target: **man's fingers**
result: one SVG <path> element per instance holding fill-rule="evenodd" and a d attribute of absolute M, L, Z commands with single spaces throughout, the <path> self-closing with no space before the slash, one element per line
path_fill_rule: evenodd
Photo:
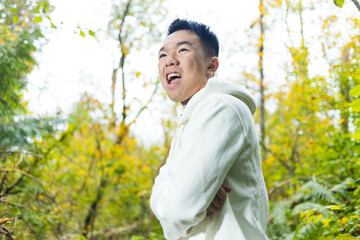
<path fill-rule="evenodd" d="M 227 194 L 232 191 L 231 187 L 223 184 L 218 191 L 210 205 L 207 210 L 207 215 L 209 215 L 217 211 L 221 208 L 223 207 L 226 197 L 227 199 Z"/>
<path fill-rule="evenodd" d="M 208 207 L 207 212 L 208 215 L 213 213 L 217 211 L 218 209 L 213 203 Z"/>
<path fill-rule="evenodd" d="M 217 197 L 223 200 L 226 199 L 227 195 L 227 193 L 223 186 L 221 186 L 216 195 Z"/>
<path fill-rule="evenodd" d="M 222 188 L 228 193 L 232 191 L 232 188 L 231 187 L 224 184 L 222 184 Z"/>
<path fill-rule="evenodd" d="M 216 195 L 212 202 L 212 206 L 213 205 L 218 209 L 222 207 L 224 203 L 225 200 L 223 199 L 221 199 L 217 196 Z"/>

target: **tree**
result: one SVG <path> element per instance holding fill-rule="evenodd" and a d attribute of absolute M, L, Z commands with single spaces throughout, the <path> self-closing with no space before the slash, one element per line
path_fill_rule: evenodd
<path fill-rule="evenodd" d="M 1 217 L 6 216 L 7 221 L 2 221 L 0 233 L 6 235 L 9 239 L 14 239 L 14 232 L 19 228 L 27 232 L 31 227 L 26 226 L 27 223 L 38 223 L 39 218 L 29 218 L 28 206 L 31 205 L 35 208 L 38 202 L 36 200 L 38 196 L 45 192 L 42 184 L 36 176 L 36 170 L 42 158 L 33 144 L 35 138 L 47 133 L 52 134 L 54 130 L 51 120 L 27 118 L 24 116 L 26 112 L 26 104 L 23 100 L 23 92 L 26 88 L 27 84 L 26 76 L 36 64 L 34 53 L 40 51 L 42 45 L 40 41 L 43 37 L 40 25 L 42 18 L 48 18 L 52 8 L 48 1 L 26 1 L 8 0 L 0 2 L 0 86 L 0 166 L 0 200 L 1 204 L 0 211 Z"/>
<path fill-rule="evenodd" d="M 128 137 L 130 126 L 135 123 L 138 117 L 151 101 L 157 90 L 158 80 L 154 85 L 153 92 L 146 103 L 141 106 L 134 115 L 132 120 L 128 119 L 129 110 L 132 109 L 131 104 L 134 99 L 129 101 L 127 95 L 127 85 L 131 75 L 126 72 L 126 63 L 127 57 L 132 49 L 136 47 L 140 47 L 143 42 L 152 42 L 159 37 L 159 31 L 155 28 L 156 24 L 152 18 L 157 18 L 156 21 L 160 21 L 160 12 L 162 1 L 157 1 L 139 0 L 137 1 L 129 0 L 126 2 L 113 4 L 113 15 L 108 27 L 110 36 L 114 38 L 117 42 L 120 50 L 120 57 L 116 65 L 112 72 L 112 82 L 111 93 L 112 99 L 111 106 L 111 120 L 109 126 L 110 132 L 117 128 L 114 144 L 118 147 L 122 146 L 124 138 Z M 96 189 L 97 194 L 92 202 L 88 213 L 85 219 L 83 232 L 86 237 L 88 234 L 89 230 L 93 228 L 94 223 L 100 203 L 106 191 L 105 190 L 108 184 L 108 176 L 102 172 L 100 182 Z M 116 87 L 119 80 L 121 81 L 121 112 L 120 123 L 116 127 L 118 120 L 116 113 Z M 140 72 L 137 72 L 135 77 L 139 78 Z M 119 79 L 118 75 L 118 71 L 122 71 Z"/>
<path fill-rule="evenodd" d="M 1 56 L 0 61 L 0 85 L 2 86 L 0 90 L 0 114 L 1 118 L 13 115 L 18 114 L 24 111 L 24 103 L 22 103 L 22 92 L 26 87 L 27 83 L 26 74 L 30 72 L 36 63 L 33 53 L 40 50 L 41 46 L 38 41 L 43 37 L 40 26 L 41 19 L 48 16 L 53 7 L 46 1 L 26 1 L 8 0 L 0 3 L 0 14 L 1 18 L 0 35 L 0 52 Z"/>
<path fill-rule="evenodd" d="M 260 27 L 259 48 L 259 60 L 260 88 L 260 126 L 261 138 L 260 140 L 262 144 L 263 148 L 263 157 L 265 160 L 266 156 L 266 144 L 265 140 L 266 136 L 265 121 L 265 95 L 264 90 L 265 92 L 264 81 L 264 67 L 263 63 L 264 47 L 265 28 L 263 18 L 264 20 L 265 9 L 263 0 L 260 0 L 259 7 L 260 14 L 259 23 Z"/>
<path fill-rule="evenodd" d="M 359 152 L 359 143 L 350 137 L 351 128 L 358 118 L 357 112 L 349 108 L 349 103 L 354 100 L 349 90 L 358 84 L 355 69 L 359 68 L 357 47 L 358 43 L 358 18 L 354 17 L 346 19 L 346 25 L 342 25 L 339 18 L 330 13 L 316 26 L 323 26 L 318 32 L 312 31 L 316 36 L 311 36 L 306 28 L 311 20 L 313 25 L 318 19 L 307 19 L 302 16 L 312 16 L 311 12 L 315 11 L 308 2 L 302 1 L 296 4 L 286 1 L 285 6 L 281 5 L 280 11 L 286 11 L 284 15 L 294 22 L 294 18 L 298 19 L 296 25 L 284 20 L 289 38 L 284 44 L 287 48 L 290 60 L 286 67 L 286 83 L 280 87 L 278 92 L 272 94 L 271 98 L 275 103 L 274 109 L 267 115 L 267 132 L 269 157 L 263 161 L 264 172 L 271 202 L 271 215 L 268 230 L 269 237 L 274 239 L 353 239 L 359 235 L 359 228 L 356 222 L 359 217 L 358 202 L 359 184 L 359 165 L 356 157 Z M 314 72 L 312 65 L 316 58 L 320 58 L 327 63 L 328 71 L 321 74 Z M 322 50 L 322 54 L 314 53 L 315 46 Z M 345 29 L 349 29 L 346 35 L 339 33 Z M 294 35 L 300 36 L 300 40 L 292 37 Z"/>

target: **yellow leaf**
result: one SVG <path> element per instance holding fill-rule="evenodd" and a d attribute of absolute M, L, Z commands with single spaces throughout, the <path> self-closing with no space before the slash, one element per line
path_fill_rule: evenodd
<path fill-rule="evenodd" d="M 315 210 L 310 210 L 306 212 L 306 216 L 307 218 L 315 212 Z"/>
<path fill-rule="evenodd" d="M 344 207 L 346 205 L 333 205 L 335 206 L 330 206 L 330 210 L 341 210 L 343 206 Z"/>
<path fill-rule="evenodd" d="M 5 223 L 9 221 L 11 219 L 9 218 L 1 218 L 0 221 L 0 225 Z"/>
<path fill-rule="evenodd" d="M 86 171 L 82 169 L 78 169 L 76 172 L 77 175 L 82 176 L 86 176 L 87 174 L 87 172 Z"/>
<path fill-rule="evenodd" d="M 314 218 L 314 216 L 312 216 L 308 218 L 306 222 L 306 225 L 310 224 L 311 222 Z"/>
<path fill-rule="evenodd" d="M 138 78 L 139 77 L 141 73 L 140 72 L 136 72 L 136 77 Z"/>
<path fill-rule="evenodd" d="M 329 225 L 330 219 L 322 219 L 321 221 L 324 225 L 324 227 L 327 227 Z"/>
<path fill-rule="evenodd" d="M 123 55 L 125 55 L 129 54 L 129 51 L 125 44 L 121 44 L 121 51 Z"/>
<path fill-rule="evenodd" d="M 348 217 L 343 217 L 341 220 L 341 224 L 342 226 L 346 224 L 348 221 L 349 220 Z"/>
<path fill-rule="evenodd" d="M 151 168 L 148 166 L 147 166 L 143 168 L 143 172 L 146 173 L 150 173 L 151 172 Z"/>
<path fill-rule="evenodd" d="M 316 216 L 314 220 L 314 223 L 317 223 L 321 218 L 322 220 L 323 215 L 321 214 L 320 214 Z"/>

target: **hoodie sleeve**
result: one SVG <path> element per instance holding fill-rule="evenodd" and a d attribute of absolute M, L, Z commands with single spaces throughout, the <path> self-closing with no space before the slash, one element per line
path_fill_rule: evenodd
<path fill-rule="evenodd" d="M 165 237 L 168 239 L 178 239 L 187 235 L 192 227 L 201 222 L 206 216 L 206 211 L 223 182 L 229 170 L 245 145 L 246 139 L 246 132 L 240 114 L 251 114 L 245 104 L 240 104 L 242 113 L 235 110 L 234 103 L 231 96 L 222 96 L 222 94 L 216 94 L 205 99 L 199 103 L 185 127 L 181 136 L 180 136 L 181 146 L 172 160 L 167 162 L 160 170 L 159 174 L 155 180 L 150 201 L 151 208 L 163 227 Z"/>

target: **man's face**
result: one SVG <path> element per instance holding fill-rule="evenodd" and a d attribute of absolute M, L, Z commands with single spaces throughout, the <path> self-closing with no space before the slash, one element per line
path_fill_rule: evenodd
<path fill-rule="evenodd" d="M 173 33 L 166 38 L 159 52 L 159 56 L 158 69 L 162 85 L 170 99 L 175 102 L 180 102 L 184 107 L 191 97 L 206 85 L 208 77 L 207 75 L 207 71 L 209 60 L 205 57 L 202 45 L 199 37 L 195 34 L 187 30 L 180 30 Z"/>

